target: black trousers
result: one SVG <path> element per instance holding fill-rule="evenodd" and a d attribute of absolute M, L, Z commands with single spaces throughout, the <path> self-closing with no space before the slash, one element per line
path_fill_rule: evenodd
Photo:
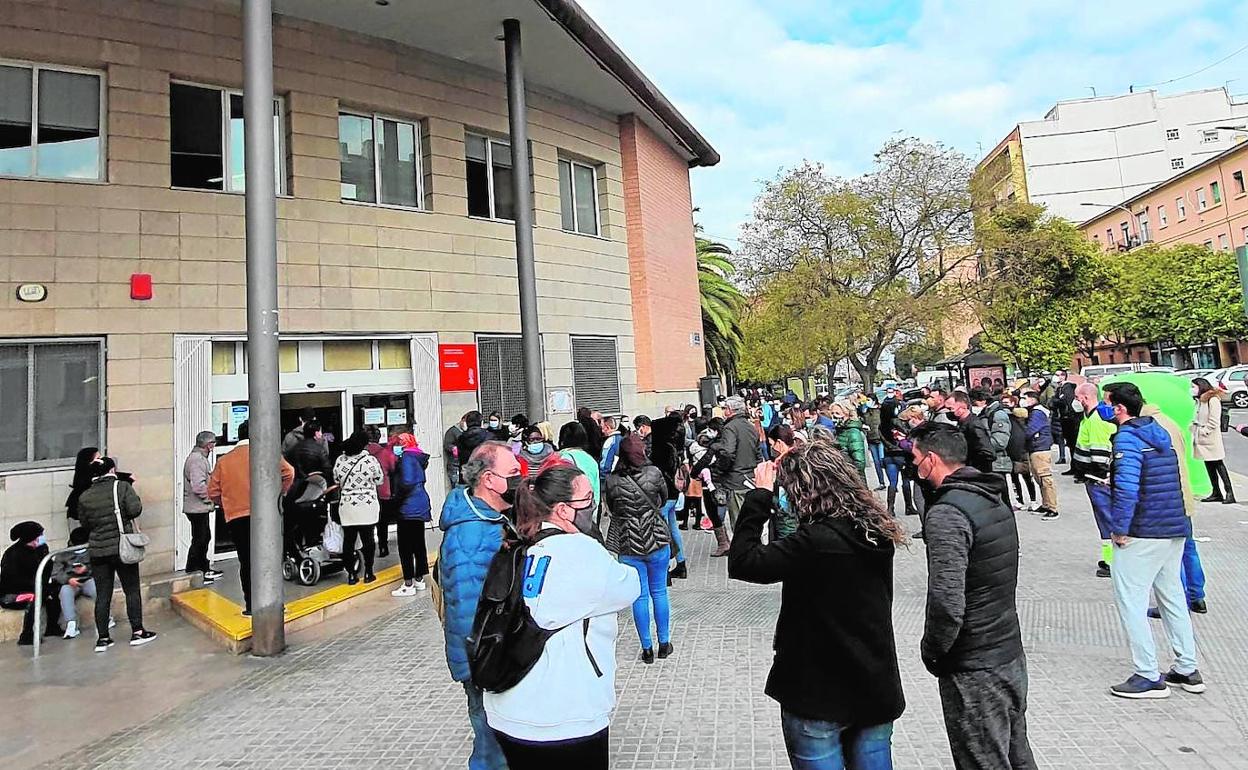
<path fill-rule="evenodd" d="M 496 730 L 494 734 L 506 759 L 509 770 L 553 770 L 560 768 L 583 770 L 606 770 L 609 766 L 609 727 L 591 736 L 563 741 L 540 743 L 520 741 Z"/>
<path fill-rule="evenodd" d="M 388 554 L 389 534 L 390 523 L 398 521 L 397 512 L 399 501 L 394 498 L 380 501 L 379 519 L 376 525 L 376 544 L 382 556 Z"/>
<path fill-rule="evenodd" d="M 1025 657 L 1020 655 L 1015 661 L 989 669 L 954 673 L 938 678 L 943 713 L 955 768 L 959 770 L 1032 770 L 1036 765 L 1027 735 L 1026 717 L 1028 681 Z"/>
<path fill-rule="evenodd" d="M 351 556 L 355 550 L 357 535 L 362 543 L 365 576 L 373 574 L 375 552 L 374 525 L 359 525 L 357 526 L 344 526 L 344 536 L 343 553 L 347 572 L 352 575 L 356 574 Z"/>
<path fill-rule="evenodd" d="M 400 518 L 396 524 L 397 528 L 399 559 L 405 581 L 409 581 L 423 579 L 429 570 L 425 536 L 425 522 L 420 520 L 412 520 Z"/>
<path fill-rule="evenodd" d="M 142 605 L 139 566 L 135 564 L 125 564 L 116 556 L 91 560 L 92 574 L 96 584 L 96 595 L 94 615 L 98 635 L 102 638 L 110 636 L 108 625 L 110 617 L 115 577 L 120 582 L 124 593 L 128 618 L 132 633 L 143 630 Z"/>
<path fill-rule="evenodd" d="M 60 613 L 61 615 L 58 586 L 54 585 L 47 585 L 44 590 L 43 599 L 44 606 L 42 611 L 45 617 L 45 630 L 44 635 L 51 635 L 58 634 Z M 0 598 L 0 608 L 8 610 L 20 610 L 24 612 L 20 639 L 33 641 L 35 601 L 16 601 L 16 595 L 7 595 Z"/>
<path fill-rule="evenodd" d="M 1234 496 L 1228 471 L 1223 460 L 1204 460 L 1206 470 L 1212 486 L 1212 492 L 1213 496 L 1234 499 Z M 1223 492 L 1219 485 L 1219 478 L 1225 488 L 1225 492 Z"/>
<path fill-rule="evenodd" d="M 246 516 L 226 522 L 235 546 L 239 564 L 240 581 L 245 603 L 245 608 L 249 613 L 251 609 L 251 572 L 250 529 L 250 517 Z"/>
<path fill-rule="evenodd" d="M 212 514 L 208 512 L 201 513 L 184 513 L 191 526 L 191 542 L 188 552 L 185 568 L 185 572 L 204 572 L 210 569 L 208 553 L 211 537 L 209 518 Z"/>
<path fill-rule="evenodd" d="M 718 528 L 723 527 L 723 519 L 720 513 L 720 508 L 715 495 L 713 491 L 704 490 L 704 493 L 701 499 L 705 513 L 714 528 Z"/>

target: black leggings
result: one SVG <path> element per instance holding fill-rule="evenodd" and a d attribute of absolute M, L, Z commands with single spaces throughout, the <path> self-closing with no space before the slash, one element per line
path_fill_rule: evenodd
<path fill-rule="evenodd" d="M 714 492 L 708 490 L 701 498 L 706 515 L 710 520 L 714 528 L 719 528 L 723 527 L 723 521 Z"/>
<path fill-rule="evenodd" d="M 562 741 L 539 743 L 518 741 L 495 729 L 494 734 L 506 759 L 509 770 L 552 770 L 556 768 L 575 768 L 579 770 L 606 770 L 609 766 L 609 727 L 596 734 L 583 738 Z"/>
<path fill-rule="evenodd" d="M 1214 497 L 1224 497 L 1230 499 L 1234 499 L 1234 494 L 1232 489 L 1228 471 L 1223 460 L 1204 460 L 1206 470 L 1212 485 L 1212 493 Z M 1219 485 L 1219 477 L 1226 490 L 1222 491 Z"/>
<path fill-rule="evenodd" d="M 396 523 L 397 528 L 399 559 L 403 574 L 404 581 L 421 580 L 428 572 L 428 559 L 425 540 L 425 522 L 420 520 L 412 520 L 400 518 Z"/>
<path fill-rule="evenodd" d="M 1028 494 L 1029 501 L 1033 503 L 1036 501 L 1036 489 L 1032 478 L 1030 474 L 1023 474 L 1016 472 L 1008 474 L 1012 479 L 1015 493 L 1020 503 L 1024 502 L 1022 483 L 1025 483 Z"/>
<path fill-rule="evenodd" d="M 354 552 L 357 534 L 361 540 L 364 562 L 364 569 L 365 575 L 373 574 L 375 550 L 374 531 L 374 525 L 344 526 L 343 558 L 347 573 L 352 575 L 356 574 L 353 565 L 352 553 Z"/>
<path fill-rule="evenodd" d="M 137 564 L 125 564 L 116 556 L 99 559 L 91 559 L 92 575 L 96 584 L 96 596 L 94 614 L 98 635 L 101 639 L 110 637 L 108 625 L 110 619 L 115 575 L 120 582 L 125 596 L 127 614 L 132 633 L 143 630 L 142 605 L 139 568 Z"/>

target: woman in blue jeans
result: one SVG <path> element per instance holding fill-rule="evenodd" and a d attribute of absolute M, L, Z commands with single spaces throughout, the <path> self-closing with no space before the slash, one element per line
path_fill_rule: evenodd
<path fill-rule="evenodd" d="M 658 658 L 667 658 L 673 651 L 670 635 L 670 606 L 667 587 L 671 534 L 664 510 L 667 487 L 661 471 L 647 460 L 644 442 L 635 432 L 621 441 L 616 469 L 605 479 L 605 496 L 611 519 L 607 537 L 607 549 L 618 555 L 620 561 L 635 568 L 640 575 L 641 594 L 633 604 L 633 617 L 642 649 L 641 660 L 650 665 Z M 652 607 L 659 645 L 656 653 L 651 634 L 651 611 Z"/>
<path fill-rule="evenodd" d="M 728 577 L 758 584 L 782 583 L 782 599 L 775 635 L 775 657 L 764 691 L 781 705 L 781 725 L 791 764 L 795 770 L 891 770 L 892 724 L 905 710 L 892 622 L 894 546 L 905 542 L 905 532 L 867 487 L 854 464 L 831 441 L 816 439 L 783 455 L 777 463 L 761 463 L 754 473 L 754 489 L 747 493 L 729 553 Z M 785 489 L 800 523 L 795 533 L 763 546 L 761 539 L 777 487 Z"/>

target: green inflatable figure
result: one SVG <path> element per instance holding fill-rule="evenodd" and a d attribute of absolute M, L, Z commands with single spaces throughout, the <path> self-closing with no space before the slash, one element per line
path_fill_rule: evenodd
<path fill-rule="evenodd" d="M 1116 382 L 1131 382 L 1139 388 L 1147 404 L 1155 405 L 1165 415 L 1178 424 L 1184 439 L 1184 446 L 1181 454 L 1186 463 L 1193 494 L 1199 499 L 1209 495 L 1212 489 L 1203 462 L 1193 457 L 1190 427 L 1196 413 L 1196 403 L 1191 394 L 1192 382 L 1188 378 L 1164 372 L 1131 372 L 1104 378 L 1099 382 L 1102 392 L 1105 385 Z"/>

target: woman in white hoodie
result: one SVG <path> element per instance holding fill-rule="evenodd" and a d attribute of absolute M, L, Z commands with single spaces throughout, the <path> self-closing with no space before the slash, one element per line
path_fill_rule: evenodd
<path fill-rule="evenodd" d="M 641 593 L 637 570 L 616 561 L 597 540 L 578 529 L 592 523 L 593 494 L 588 478 L 571 464 L 548 468 L 518 492 L 515 510 L 517 529 L 529 545 L 524 598 L 535 624 L 547 630 L 559 629 L 547 641 L 538 662 L 516 686 L 502 693 L 485 692 L 483 706 L 511 770 L 547 770 L 564 767 L 591 770 L 608 767 L 608 726 L 616 701 L 614 685 L 617 612 L 630 606 Z"/>

